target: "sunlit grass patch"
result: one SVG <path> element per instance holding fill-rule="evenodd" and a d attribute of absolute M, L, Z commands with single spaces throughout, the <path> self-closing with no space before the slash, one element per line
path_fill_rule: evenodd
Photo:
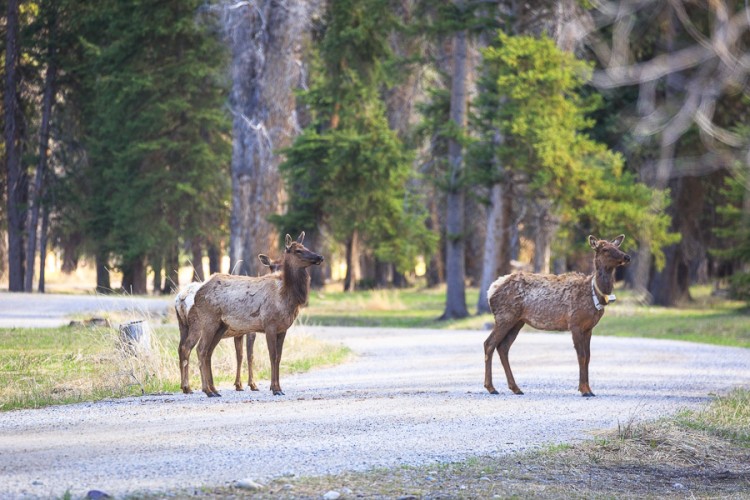
<path fill-rule="evenodd" d="M 78 325 L 55 328 L 0 329 L 0 410 L 43 407 L 48 405 L 97 400 L 105 398 L 180 391 L 180 381 L 177 351 L 180 335 L 176 326 L 157 326 L 152 330 L 151 349 L 136 356 L 122 346 L 117 329 L 107 327 L 87 327 Z M 317 366 L 341 363 L 350 353 L 348 348 L 333 345 L 303 334 L 291 333 L 286 339 L 281 367 L 281 374 L 303 372 Z M 213 356 L 214 378 L 219 386 L 233 383 L 236 365 L 234 345 L 232 339 L 226 339 L 220 343 Z M 264 335 L 258 335 L 255 348 L 256 379 L 265 380 L 270 379 L 270 365 Z M 191 385 L 195 388 L 201 387 L 195 350 L 191 356 Z M 243 384 L 247 382 L 246 359 L 242 371 Z"/>

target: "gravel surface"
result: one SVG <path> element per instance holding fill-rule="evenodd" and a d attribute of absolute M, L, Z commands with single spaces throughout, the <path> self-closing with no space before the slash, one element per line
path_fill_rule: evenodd
<path fill-rule="evenodd" d="M 4 328 L 23 327 L 55 327 L 66 325 L 70 322 L 70 315 L 91 314 L 100 312 L 121 311 L 129 311 L 146 315 L 157 315 L 164 314 L 169 307 L 173 307 L 173 297 L 137 297 L 118 295 L 95 295 L 28 294 L 20 293 L 0 293 L 0 327 Z"/>
<path fill-rule="evenodd" d="M 0 413 L 0 498 L 60 496 L 69 490 L 76 497 L 95 489 L 114 495 L 179 488 L 228 485 L 247 478 L 261 482 L 283 475 L 316 475 L 351 470 L 452 461 L 480 455 L 505 454 L 541 446 L 590 438 L 592 431 L 611 428 L 631 420 L 648 420 L 705 404 L 710 394 L 750 383 L 750 350 L 662 340 L 596 337 L 592 341 L 591 384 L 597 398 L 582 398 L 577 391 L 578 368 L 570 334 L 521 333 L 510 354 L 515 377 L 525 396 L 515 396 L 506 389 L 500 362 L 495 358 L 495 384 L 502 393 L 493 397 L 484 390 L 482 344 L 488 332 L 316 327 L 299 328 L 323 340 L 349 345 L 358 357 L 342 365 L 293 376 L 281 374 L 285 396 L 272 397 L 266 380 L 261 382 L 261 392 L 235 392 L 231 386 L 220 387 L 223 397 L 210 399 L 198 392 L 192 395 L 172 394 Z M 193 355 L 192 372 L 198 368 Z"/>

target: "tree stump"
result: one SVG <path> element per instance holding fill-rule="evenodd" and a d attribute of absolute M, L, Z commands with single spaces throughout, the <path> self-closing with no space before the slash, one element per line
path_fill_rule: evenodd
<path fill-rule="evenodd" d="M 120 325 L 119 330 L 121 344 L 123 348 L 135 355 L 149 353 L 151 349 L 151 329 L 148 323 L 144 320 L 137 320 L 124 324 Z"/>

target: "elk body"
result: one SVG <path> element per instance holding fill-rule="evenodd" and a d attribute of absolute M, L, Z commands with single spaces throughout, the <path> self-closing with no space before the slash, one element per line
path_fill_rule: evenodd
<path fill-rule="evenodd" d="M 242 341 L 246 338 L 246 346 L 248 362 L 248 385 L 253 392 L 259 390 L 254 381 L 253 374 L 253 348 L 256 336 L 256 332 L 251 332 L 247 333 L 228 330 L 222 338 L 233 338 L 235 347 L 236 359 L 236 375 L 234 384 L 236 391 L 243 391 L 243 387 L 241 379 L 241 372 L 243 357 Z M 188 324 L 188 314 L 194 303 L 196 292 L 202 287 L 205 282 L 192 282 L 180 290 L 175 297 L 175 309 L 178 322 L 181 332 L 187 332 Z M 272 260 L 266 254 L 259 254 L 258 257 L 261 263 L 273 273 L 281 270 L 281 259 Z"/>
<path fill-rule="evenodd" d="M 194 302 L 187 313 L 187 321 L 180 325 L 181 337 L 178 351 L 181 371 L 181 387 L 184 393 L 192 392 L 189 386 L 189 355 L 196 344 L 203 390 L 209 397 L 220 396 L 213 383 L 211 364 L 213 351 L 220 340 L 233 332 L 237 336 L 250 332 L 265 333 L 271 365 L 271 389 L 275 395 L 283 395 L 279 381 L 279 366 L 286 332 L 298 315 L 300 307 L 307 302 L 310 278 L 307 269 L 310 265 L 319 265 L 324 258 L 302 245 L 304 231 L 295 242 L 286 234 L 286 246 L 279 272 L 259 277 L 255 277 L 215 274 L 199 287 L 194 296 Z"/>
<path fill-rule="evenodd" d="M 516 273 L 498 278 L 489 288 L 488 297 L 490 308 L 495 318 L 494 328 L 484 343 L 485 361 L 485 388 L 492 394 L 498 393 L 492 383 L 492 357 L 496 349 L 505 372 L 509 389 L 516 394 L 523 394 L 515 381 L 509 364 L 508 355 L 510 349 L 524 323 L 541 330 L 571 331 L 579 365 L 579 390 L 584 397 L 594 396 L 589 384 L 588 371 L 592 330 L 604 314 L 604 307 L 613 299 L 614 273 L 616 268 L 630 262 L 630 256 L 619 249 L 625 235 L 621 235 L 611 241 L 599 240 L 593 236 L 589 236 L 589 243 L 595 252 L 595 272 L 591 275 L 572 273 L 557 276 L 525 273 Z"/>

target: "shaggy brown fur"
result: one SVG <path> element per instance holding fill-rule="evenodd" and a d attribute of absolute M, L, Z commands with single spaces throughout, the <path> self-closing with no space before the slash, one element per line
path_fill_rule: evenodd
<path fill-rule="evenodd" d="M 182 390 L 186 393 L 192 392 L 189 386 L 189 355 L 196 343 L 203 391 L 210 397 L 219 395 L 213 383 L 211 364 L 211 356 L 218 342 L 225 336 L 235 336 L 250 332 L 265 333 L 270 357 L 272 372 L 271 389 L 275 395 L 283 395 L 279 381 L 279 365 L 286 332 L 298 315 L 299 308 L 307 302 L 310 278 L 306 268 L 312 265 L 319 265 L 324 258 L 302 246 L 304 231 L 295 243 L 287 234 L 281 272 L 259 277 L 238 276 L 223 274 L 215 274 L 200 287 L 195 294 L 194 305 L 188 310 L 186 326 L 180 325 L 181 337 L 179 348 Z"/>
<path fill-rule="evenodd" d="M 485 358 L 485 388 L 492 394 L 498 394 L 492 383 L 492 355 L 496 349 L 505 372 L 509 389 L 516 394 L 523 394 L 514 379 L 508 360 L 509 350 L 524 323 L 541 330 L 563 331 L 571 330 L 579 363 L 579 391 L 586 397 L 594 396 L 588 381 L 588 367 L 590 359 L 590 342 L 592 331 L 603 315 L 604 309 L 598 310 L 594 301 L 594 293 L 602 307 L 606 304 L 614 286 L 614 272 L 617 267 L 629 263 L 630 257 L 619 249 L 625 235 L 621 235 L 611 242 L 590 236 L 589 243 L 595 251 L 595 273 L 587 276 L 579 273 L 571 273 L 558 276 L 521 273 L 517 273 L 500 277 L 490 286 L 488 293 L 490 308 L 495 317 L 495 326 L 484 344 Z M 591 285 L 595 278 L 596 289 Z"/>

